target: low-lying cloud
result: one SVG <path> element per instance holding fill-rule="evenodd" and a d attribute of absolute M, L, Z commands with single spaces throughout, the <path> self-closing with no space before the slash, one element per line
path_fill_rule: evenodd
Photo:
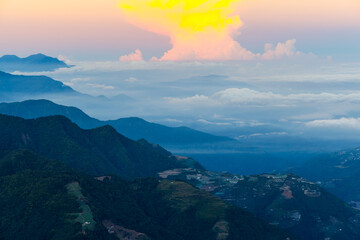
<path fill-rule="evenodd" d="M 311 121 L 306 123 L 306 126 L 316 128 L 344 128 L 360 130 L 360 118 L 348 118 L 342 117 L 344 118 L 335 119 L 317 120 Z"/>
<path fill-rule="evenodd" d="M 345 102 L 354 103 L 360 103 L 360 91 L 346 94 L 329 93 L 325 92 L 321 93 L 306 93 L 290 94 L 286 95 L 274 93 L 269 91 L 265 92 L 258 91 L 247 88 L 231 88 L 219 91 L 210 96 L 202 95 L 196 95 L 191 97 L 179 98 L 167 97 L 166 99 L 169 103 L 187 105 L 203 105 L 208 106 L 233 104 L 248 105 L 270 105 L 282 107 L 294 105 L 298 103 L 311 103 L 309 104 L 318 103 Z"/>

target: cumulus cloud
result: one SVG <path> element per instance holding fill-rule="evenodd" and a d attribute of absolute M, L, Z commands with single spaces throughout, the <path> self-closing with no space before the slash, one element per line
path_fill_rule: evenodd
<path fill-rule="evenodd" d="M 128 62 L 143 61 L 143 59 L 142 52 L 138 49 L 136 50 L 135 51 L 135 52 L 128 55 L 125 55 L 120 57 L 120 62 Z"/>
<path fill-rule="evenodd" d="M 264 54 L 262 54 L 261 59 L 265 60 L 269 60 L 280 59 L 284 57 L 292 57 L 296 55 L 301 55 L 301 52 L 297 51 L 296 52 L 295 42 L 296 44 L 296 39 L 293 39 L 289 40 L 284 43 L 279 43 L 275 46 L 272 44 L 267 44 L 265 45 Z"/>
<path fill-rule="evenodd" d="M 344 118 L 337 119 L 317 120 L 311 121 L 304 124 L 309 127 L 322 128 L 348 128 L 360 130 L 360 118 L 348 118 L 342 117 Z"/>
<path fill-rule="evenodd" d="M 251 52 L 239 44 L 233 37 L 239 34 L 240 27 L 243 25 L 238 12 L 239 5 L 242 1 L 234 0 L 194 0 L 190 1 L 184 0 L 175 0 L 171 1 L 163 0 L 122 0 L 119 5 L 122 11 L 124 18 L 130 23 L 143 29 L 169 37 L 173 47 L 160 58 L 152 58 L 153 61 L 222 61 L 245 60 L 266 60 L 279 59 L 283 57 L 291 57 L 297 54 L 295 47 L 295 40 L 289 40 L 284 43 L 279 43 L 275 46 L 269 44 L 265 45 L 265 54 Z"/>

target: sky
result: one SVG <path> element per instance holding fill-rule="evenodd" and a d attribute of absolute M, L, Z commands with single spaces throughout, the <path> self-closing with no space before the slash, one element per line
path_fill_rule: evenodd
<path fill-rule="evenodd" d="M 303 134 L 310 136 L 328 135 L 334 137 L 344 136 L 358 139 L 360 135 L 360 0 L 354 0 L 179 0 L 0 0 L 0 54 L 15 54 L 22 57 L 39 52 L 62 59 L 75 67 L 68 69 L 60 69 L 53 72 L 20 73 L 46 75 L 63 82 L 78 91 L 95 96 L 104 95 L 111 100 L 108 105 L 74 102 L 68 99 L 55 99 L 57 103 L 76 106 L 93 116 L 104 120 L 122 117 L 136 116 L 171 126 L 185 125 L 202 130 L 238 138 L 253 136 L 293 134 L 299 136 Z"/>
<path fill-rule="evenodd" d="M 295 48 L 302 53 L 312 53 L 322 57 L 330 57 L 344 61 L 354 61 L 359 59 L 360 49 L 360 1 L 356 0 L 270 0 L 223 0 L 171 1 L 161 0 L 156 4 L 154 0 L 0 0 L 0 54 L 17 54 L 23 56 L 39 52 L 51 55 L 63 55 L 74 60 L 118 60 L 121 56 L 130 54 L 130 58 L 125 56 L 122 60 L 145 59 L 170 60 L 210 60 L 214 61 L 225 60 L 253 60 L 274 59 L 293 55 L 291 49 Z M 210 19 L 217 19 L 213 25 L 199 31 L 199 22 L 207 26 L 212 24 Z M 185 6 L 186 2 L 197 3 L 192 6 Z M 279 48 L 284 49 L 276 51 L 276 47 L 280 42 Z M 265 46 L 269 52 L 264 56 L 259 56 L 266 53 Z M 175 2 L 171 7 L 167 2 Z"/>

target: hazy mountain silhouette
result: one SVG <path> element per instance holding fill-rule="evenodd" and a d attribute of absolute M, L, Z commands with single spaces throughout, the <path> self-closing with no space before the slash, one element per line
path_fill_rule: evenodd
<path fill-rule="evenodd" d="M 132 118 L 125 118 L 109 121 L 101 121 L 91 117 L 86 114 L 78 108 L 59 105 L 47 100 L 28 100 L 28 101 L 12 103 L 0 103 L 0 113 L 29 119 L 48 116 L 58 115 L 62 115 L 68 118 L 81 127 L 87 129 L 108 125 L 112 126 L 120 133 L 134 140 L 145 139 L 151 142 L 159 144 L 175 145 L 190 144 L 215 143 L 224 142 L 236 142 L 235 140 L 225 137 L 216 136 L 184 127 L 169 127 L 162 125 L 148 122 L 140 118 L 130 117 Z"/>
<path fill-rule="evenodd" d="M 37 54 L 22 58 L 15 55 L 5 55 L 2 57 L 0 57 L 0 70 L 10 72 L 17 71 L 30 72 L 53 71 L 60 68 L 67 68 L 71 67 L 64 62 L 56 58 L 50 57 L 43 54 Z"/>

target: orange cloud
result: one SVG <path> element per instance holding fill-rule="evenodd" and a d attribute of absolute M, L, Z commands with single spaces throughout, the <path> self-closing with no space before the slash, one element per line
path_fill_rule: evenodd
<path fill-rule="evenodd" d="M 120 7 L 126 20 L 132 24 L 149 31 L 169 36 L 173 47 L 168 51 L 159 59 L 154 57 L 152 61 L 219 61 L 242 60 L 272 60 L 299 55 L 295 48 L 295 39 L 286 41 L 285 43 L 278 43 L 275 47 L 271 44 L 266 44 L 264 54 L 255 54 L 243 47 L 236 41 L 233 38 L 242 25 L 240 17 L 236 12 L 242 0 L 121 0 Z M 133 54 L 122 58 L 128 60 L 137 57 Z"/>
<path fill-rule="evenodd" d="M 256 58 L 256 55 L 247 50 L 234 40 L 233 36 L 242 25 L 240 17 L 235 13 L 240 0 L 122 0 L 119 5 L 127 21 L 141 28 L 160 34 L 166 35 L 170 37 L 173 48 L 167 52 L 159 59 L 153 58 L 153 60 L 172 61 L 205 60 L 248 60 Z"/>

